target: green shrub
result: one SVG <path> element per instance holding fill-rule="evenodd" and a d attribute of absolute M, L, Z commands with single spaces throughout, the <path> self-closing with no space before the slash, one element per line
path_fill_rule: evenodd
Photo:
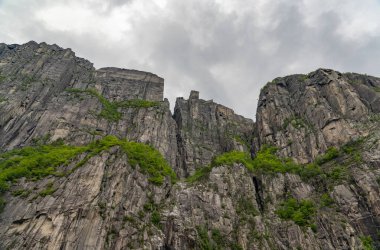
<path fill-rule="evenodd" d="M 305 121 L 301 118 L 294 116 L 295 117 L 287 118 L 285 119 L 283 124 L 282 127 L 283 130 L 288 129 L 286 128 L 290 125 L 296 129 L 299 130 L 299 129 L 307 127 Z"/>
<path fill-rule="evenodd" d="M 311 230 L 315 233 L 317 232 L 317 225 L 315 224 L 311 224 L 310 226 Z"/>
<path fill-rule="evenodd" d="M 215 249 L 215 248 L 214 244 L 211 241 L 209 237 L 207 228 L 206 227 L 202 227 L 198 226 L 197 229 L 198 238 L 197 242 L 200 249 L 205 250 L 211 250 Z"/>
<path fill-rule="evenodd" d="M 269 173 L 287 173 L 285 172 L 293 173 L 297 172 L 299 170 L 300 166 L 294 163 L 292 159 L 288 158 L 286 159 L 282 159 L 276 156 L 275 154 L 277 150 L 277 148 L 273 147 L 264 146 L 257 154 L 256 156 L 252 162 L 252 169 L 255 170 L 261 170 L 262 172 Z"/>
<path fill-rule="evenodd" d="M 321 168 L 316 164 L 314 163 L 309 163 L 311 164 L 307 164 L 301 167 L 297 172 L 303 180 L 309 180 L 317 176 L 322 174 L 323 172 Z"/>
<path fill-rule="evenodd" d="M 161 216 L 159 212 L 157 211 L 153 211 L 151 217 L 151 221 L 154 225 L 159 227 L 160 225 L 161 220 Z"/>
<path fill-rule="evenodd" d="M 319 165 L 321 165 L 330 161 L 338 157 L 339 157 L 340 153 L 338 149 L 334 147 L 329 147 L 326 151 L 324 155 L 321 156 L 316 158 L 315 163 Z"/>
<path fill-rule="evenodd" d="M 187 178 L 186 181 L 190 183 L 193 183 L 200 180 L 205 177 L 211 172 L 213 166 L 209 165 L 208 166 L 202 167 L 196 170 L 195 173 Z"/>
<path fill-rule="evenodd" d="M 350 156 L 352 161 L 358 163 L 362 162 L 362 158 L 361 151 L 360 149 L 365 140 L 365 137 L 361 137 L 361 138 L 354 140 L 350 141 L 343 146 L 342 145 L 341 152 L 347 155 Z"/>
<path fill-rule="evenodd" d="M 300 75 L 299 77 L 300 81 L 304 82 L 305 81 L 307 80 L 309 76 L 307 75 Z"/>
<path fill-rule="evenodd" d="M 338 165 L 336 167 L 335 165 L 332 169 L 328 170 L 327 174 L 328 178 L 334 181 L 338 181 L 346 179 L 348 174 L 347 175 L 347 171 L 345 167 Z"/>
<path fill-rule="evenodd" d="M 298 201 L 297 200 L 293 198 L 288 198 L 290 199 L 285 200 L 276 211 L 276 213 L 281 219 L 294 221 L 297 225 L 302 226 L 309 226 L 309 228 L 312 224 L 313 217 L 315 216 L 316 210 L 316 209 L 313 202 L 308 200 L 304 200 Z"/>
<path fill-rule="evenodd" d="M 229 249 L 240 250 L 243 248 L 236 242 L 234 242 L 227 239 L 226 235 L 223 235 L 220 231 L 220 230 L 215 228 L 210 230 L 206 227 L 208 226 L 198 226 L 196 227 L 197 233 L 197 244 L 199 249 L 206 250 L 212 250 Z"/>
<path fill-rule="evenodd" d="M 148 145 L 141 143 L 124 141 L 121 146 L 126 153 L 127 154 L 129 163 L 133 166 L 138 165 L 144 173 L 148 173 L 151 177 L 148 179 L 153 183 L 159 185 L 163 183 L 165 175 L 166 176 L 170 177 L 172 182 L 176 182 L 176 175 L 172 168 L 168 165 L 166 161 L 159 152 L 159 151 Z"/>
<path fill-rule="evenodd" d="M 214 158 L 209 165 L 199 168 L 195 171 L 193 175 L 189 176 L 186 180 L 188 182 L 193 183 L 200 180 L 208 175 L 211 171 L 213 167 L 221 166 L 224 165 L 231 166 L 235 163 L 240 163 L 244 165 L 249 169 L 252 170 L 252 163 L 250 157 L 247 153 L 238 151 L 231 151 L 222 154 Z"/>
<path fill-rule="evenodd" d="M 373 238 L 372 240 L 371 236 L 361 236 L 360 239 L 364 248 L 364 250 L 374 250 L 375 248 L 373 242 Z"/>
<path fill-rule="evenodd" d="M 321 195 L 321 201 L 320 206 L 323 207 L 330 207 L 334 202 L 334 201 L 330 196 L 329 194 L 325 193 Z"/>
<path fill-rule="evenodd" d="M 25 198 L 32 192 L 29 190 L 23 189 L 19 189 L 14 191 L 13 190 L 12 195 L 17 196 L 19 196 L 23 198 Z"/>
<path fill-rule="evenodd" d="M 53 184 L 54 183 L 50 182 L 46 185 L 45 189 L 40 192 L 39 193 L 40 196 L 45 197 L 45 196 L 53 194 L 57 189 L 55 188 L 53 188 Z"/>
<path fill-rule="evenodd" d="M 211 232 L 211 237 L 213 241 L 214 241 L 217 246 L 224 246 L 226 243 L 225 237 L 221 234 L 220 230 L 216 229 L 212 229 Z"/>
<path fill-rule="evenodd" d="M 247 153 L 239 151 L 230 151 L 232 152 L 227 152 L 222 154 L 218 156 L 212 160 L 211 165 L 212 167 L 225 165 L 230 166 L 231 166 L 235 163 L 240 163 L 246 166 L 247 168 L 252 170 L 252 165 L 250 156 Z"/>
<path fill-rule="evenodd" d="M 127 215 L 123 217 L 123 222 L 126 222 L 124 223 L 128 222 L 132 224 L 136 224 L 136 220 L 131 216 L 129 216 Z"/>

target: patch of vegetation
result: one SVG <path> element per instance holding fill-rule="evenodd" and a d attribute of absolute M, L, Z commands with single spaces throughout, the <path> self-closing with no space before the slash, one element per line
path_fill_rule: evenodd
<path fill-rule="evenodd" d="M 36 78 L 32 76 L 26 75 L 25 74 L 22 80 L 21 89 L 22 91 L 26 91 L 30 85 L 31 84 L 34 82 L 36 82 Z"/>
<path fill-rule="evenodd" d="M 122 141 L 121 146 L 128 156 L 129 163 L 133 166 L 139 166 L 143 173 L 147 173 L 151 176 L 148 180 L 153 183 L 157 185 L 162 185 L 165 176 L 169 176 L 173 184 L 176 180 L 176 174 L 168 164 L 159 151 L 155 149 L 151 146 L 146 144 L 134 142 Z"/>
<path fill-rule="evenodd" d="M 311 230 L 315 233 L 317 232 L 317 225 L 315 224 L 311 224 L 310 226 Z"/>
<path fill-rule="evenodd" d="M 292 159 L 288 158 L 282 159 L 276 156 L 277 148 L 268 146 L 263 146 L 257 154 L 253 161 L 251 159 L 252 165 L 252 169 L 258 171 L 266 173 L 287 173 L 285 172 L 293 173 L 298 171 L 302 167 L 295 163 Z M 247 168 L 250 169 L 250 167 Z"/>
<path fill-rule="evenodd" d="M 24 198 L 28 197 L 31 192 L 30 190 L 24 189 L 19 189 L 12 192 L 13 197 L 14 196 L 21 196 L 19 197 Z"/>
<path fill-rule="evenodd" d="M 113 226 L 112 226 L 110 230 L 107 232 L 106 243 L 108 244 L 114 240 L 117 236 L 119 234 L 117 229 Z"/>
<path fill-rule="evenodd" d="M 118 102 L 112 102 L 107 99 L 99 93 L 94 89 L 88 89 L 84 90 L 80 89 L 74 89 L 68 89 L 65 91 L 76 94 L 85 93 L 97 98 L 102 105 L 102 109 L 99 115 L 101 117 L 112 122 L 118 122 L 121 118 L 121 114 L 118 110 L 118 108 L 146 108 L 158 106 L 160 104 L 157 102 L 150 101 L 138 99 L 130 100 L 126 100 Z"/>
<path fill-rule="evenodd" d="M 125 108 L 146 108 L 155 107 L 159 105 L 159 103 L 157 102 L 140 99 L 134 99 L 130 100 L 123 100 L 125 101 L 116 102 L 118 107 Z"/>
<path fill-rule="evenodd" d="M 371 236 L 361 236 L 360 239 L 364 248 L 362 249 L 367 250 L 375 250 L 373 239 L 372 240 Z"/>
<path fill-rule="evenodd" d="M 46 185 L 45 189 L 40 192 L 39 193 L 40 196 L 45 197 L 45 196 L 53 194 L 57 189 L 53 187 L 53 184 L 54 183 L 50 182 Z"/>
<path fill-rule="evenodd" d="M 197 233 L 197 244 L 199 249 L 206 250 L 219 250 L 223 249 L 242 250 L 243 248 L 236 242 L 228 240 L 226 236 L 221 233 L 219 229 L 213 228 L 215 229 L 210 229 L 206 226 L 198 226 L 196 227 Z"/>
<path fill-rule="evenodd" d="M 380 87 L 374 87 L 375 92 L 380 92 Z"/>
<path fill-rule="evenodd" d="M 380 122 L 380 115 L 378 114 L 372 114 L 370 115 L 369 116 L 369 121 L 372 122 Z"/>
<path fill-rule="evenodd" d="M 276 211 L 276 213 L 281 219 L 294 221 L 297 225 L 302 226 L 306 226 L 310 227 L 313 223 L 313 219 L 315 215 L 316 211 L 316 210 L 315 206 L 313 202 L 309 200 L 304 200 L 298 201 L 294 198 L 290 198 L 286 200 L 285 200 Z"/>
<path fill-rule="evenodd" d="M 253 216 L 253 217 L 259 214 L 258 212 L 251 201 L 247 199 L 243 198 L 241 198 L 238 200 L 237 207 L 236 211 L 238 215 L 245 214 L 249 216 Z"/>
<path fill-rule="evenodd" d="M 300 175 L 301 178 L 306 181 L 311 179 L 315 177 L 323 174 L 323 172 L 319 165 L 318 165 L 314 163 L 308 163 L 310 164 L 302 165 L 294 172 L 299 175 Z"/>
<path fill-rule="evenodd" d="M 339 157 L 340 153 L 338 149 L 334 147 L 329 147 L 326 151 L 324 155 L 317 157 L 315 161 L 316 164 L 321 165 L 330 161 L 338 157 Z"/>
<path fill-rule="evenodd" d="M 56 166 L 67 165 L 70 161 L 73 158 L 79 154 L 85 152 L 89 148 L 82 146 L 72 146 L 51 144 L 47 145 L 32 147 L 25 147 L 20 149 L 16 149 L 2 154 L 0 154 L 0 193 L 7 191 L 9 188 L 8 181 L 15 181 L 20 178 L 25 177 L 31 180 L 36 180 L 55 173 Z"/>
<path fill-rule="evenodd" d="M 211 232 L 211 236 L 212 240 L 216 243 L 217 246 L 224 246 L 226 242 L 225 241 L 225 237 L 221 234 L 220 230 L 216 229 L 212 229 Z"/>
<path fill-rule="evenodd" d="M 187 182 L 192 183 L 196 182 L 208 176 L 211 171 L 213 167 L 211 165 L 207 165 L 209 166 L 206 166 L 199 168 L 195 171 L 193 175 L 189 176 L 186 180 Z"/>
<path fill-rule="evenodd" d="M 361 156 L 359 148 L 365 139 L 361 138 L 350 142 L 345 145 L 339 150 L 337 148 L 333 147 L 328 148 L 324 154 L 316 158 L 314 162 L 307 164 L 297 164 L 290 158 L 279 158 L 276 154 L 278 148 L 265 145 L 257 152 L 256 157 L 252 160 L 248 153 L 239 151 L 233 151 L 224 153 L 214 158 L 210 164 L 204 167 L 197 169 L 194 174 L 187 178 L 187 182 L 193 183 L 207 177 L 213 168 L 224 165 L 231 166 L 236 163 L 242 164 L 250 171 L 257 173 L 273 174 L 278 173 L 291 173 L 299 175 L 303 180 L 307 181 L 317 177 L 326 178 L 333 182 L 345 180 L 348 176 L 346 166 L 336 165 L 325 170 L 324 171 L 320 166 L 334 160 L 343 155 L 349 156 L 349 161 L 353 161 L 357 162 L 361 161 Z"/>
<path fill-rule="evenodd" d="M 141 209 L 138 213 L 138 217 L 142 220 L 145 216 L 145 212 L 142 210 Z"/>
<path fill-rule="evenodd" d="M 49 141 L 51 137 L 51 134 L 48 133 L 46 134 L 45 135 L 40 137 L 36 137 L 31 140 L 31 144 L 34 146 L 42 146 L 48 144 Z M 58 140 L 54 142 L 55 145 L 62 144 L 63 144 L 62 140 Z"/>
<path fill-rule="evenodd" d="M 323 207 L 331 207 L 331 206 L 334 202 L 334 201 L 330 196 L 329 194 L 325 193 L 321 195 L 320 206 Z"/>
<path fill-rule="evenodd" d="M 300 79 L 299 77 L 300 81 L 302 81 L 303 82 L 307 80 L 308 79 L 308 75 L 300 75 Z"/>
<path fill-rule="evenodd" d="M 199 242 L 197 242 L 200 249 L 204 250 L 208 250 L 215 249 L 215 247 L 211 241 L 209 235 L 208 236 L 208 231 L 206 227 L 199 227 L 201 226 L 197 227 L 198 241 Z"/>
<path fill-rule="evenodd" d="M 100 201 L 99 200 L 97 204 L 99 208 L 99 212 L 100 216 L 104 219 L 105 218 L 105 214 L 107 205 L 105 202 Z"/>
<path fill-rule="evenodd" d="M 0 104 L 7 101 L 7 98 L 0 96 Z"/>
<path fill-rule="evenodd" d="M 331 168 L 332 169 L 327 170 L 326 174 L 329 179 L 333 181 L 339 181 L 347 179 L 348 173 L 347 174 L 347 170 L 344 166 L 336 165 Z"/>
<path fill-rule="evenodd" d="M 224 236 L 223 238 L 219 230 L 215 229 L 211 230 L 211 238 L 209 235 L 208 230 L 206 227 L 202 227 L 198 226 L 197 228 L 198 240 L 198 245 L 200 249 L 205 250 L 213 250 L 222 249 L 226 246 Z"/>
<path fill-rule="evenodd" d="M 148 202 L 145 203 L 143 207 L 143 211 L 144 215 L 143 217 L 145 217 L 145 212 L 147 213 L 151 213 L 151 220 L 152 224 L 160 228 L 162 227 L 161 222 L 161 218 L 160 209 L 159 205 L 154 202 L 150 197 L 148 201 Z"/>
<path fill-rule="evenodd" d="M 157 211 L 153 211 L 151 217 L 151 221 L 155 226 L 160 227 L 161 227 L 161 216 L 159 212 Z"/>
<path fill-rule="evenodd" d="M 278 150 L 274 147 L 264 146 L 256 155 L 256 157 L 252 160 L 249 154 L 245 152 L 237 151 L 232 151 L 224 153 L 216 157 L 212 160 L 211 164 L 205 167 L 199 169 L 191 176 L 187 178 L 188 182 L 192 183 L 201 179 L 206 176 L 211 172 L 212 168 L 224 165 L 231 166 L 236 163 L 243 164 L 248 170 L 253 171 L 258 171 L 268 173 L 275 173 L 296 172 L 301 170 L 301 166 L 296 164 L 290 159 L 281 159 L 274 154 Z"/>
<path fill-rule="evenodd" d="M 75 93 L 86 93 L 97 98 L 100 103 L 101 103 L 103 108 L 99 114 L 99 116 L 110 121 L 115 122 L 121 119 L 121 114 L 122 113 L 118 112 L 118 107 L 115 103 L 111 102 L 104 97 L 100 94 L 94 89 L 88 89 L 84 90 L 78 89 L 67 89 L 68 92 Z"/>
<path fill-rule="evenodd" d="M 132 224 L 136 224 L 136 220 L 131 216 L 126 215 L 126 216 L 123 217 L 123 220 L 125 223 L 128 222 Z"/>
<path fill-rule="evenodd" d="M 278 77 L 274 79 L 269 83 L 272 84 L 276 84 L 282 80 L 284 78 L 280 77 Z"/>
<path fill-rule="evenodd" d="M 50 175 L 62 176 L 72 173 L 76 169 L 82 166 L 92 157 L 114 146 L 120 146 L 123 151 L 127 154 L 129 163 L 134 167 L 138 165 L 142 172 L 150 176 L 148 180 L 156 185 L 162 185 L 166 176 L 170 177 L 172 182 L 176 182 L 176 174 L 168 164 L 159 151 L 148 145 L 142 143 L 132 142 L 125 140 L 121 140 L 114 136 L 107 136 L 99 140 L 91 143 L 85 146 L 76 146 L 64 145 L 62 141 L 53 143 L 46 145 L 38 145 L 31 147 L 25 147 L 20 149 L 16 149 L 0 154 L 0 195 L 9 189 L 9 182 L 17 181 L 19 178 L 25 177 L 30 180 L 37 180 Z M 60 166 L 67 166 L 75 158 L 82 153 L 86 153 L 86 156 L 74 166 L 71 170 L 66 173 L 60 173 L 56 172 L 56 168 Z M 43 196 L 51 194 L 53 190 L 52 186 L 39 194 Z"/>
<path fill-rule="evenodd" d="M 295 117 L 286 118 L 283 123 L 282 128 L 284 130 L 290 125 L 296 129 L 306 128 L 307 126 L 305 121 L 301 118 L 294 116 Z"/>
<path fill-rule="evenodd" d="M 225 165 L 231 166 L 236 163 L 240 163 L 245 165 L 247 168 L 252 169 L 252 164 L 250 156 L 247 153 L 239 151 L 231 151 L 222 154 L 216 157 L 212 160 L 211 165 L 213 167 Z"/>
<path fill-rule="evenodd" d="M 247 149 L 250 149 L 251 147 L 250 142 L 250 138 L 247 138 L 243 139 L 243 137 L 239 135 L 235 135 L 231 137 L 234 139 L 234 140 L 242 145 L 246 146 Z"/>
<path fill-rule="evenodd" d="M 354 140 L 352 140 L 347 143 L 343 146 L 342 145 L 341 152 L 342 154 L 349 155 L 352 159 L 353 161 L 358 163 L 362 162 L 362 157 L 360 151 L 360 149 L 366 138 L 365 137 L 361 137 L 361 138 Z"/>

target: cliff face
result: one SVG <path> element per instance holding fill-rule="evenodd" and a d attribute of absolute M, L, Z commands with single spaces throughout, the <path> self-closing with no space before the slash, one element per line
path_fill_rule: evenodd
<path fill-rule="evenodd" d="M 307 75 L 295 75 L 282 78 L 277 78 L 267 85 L 261 92 L 257 112 L 257 126 L 260 143 L 269 143 L 278 146 L 282 155 L 292 157 L 301 162 L 309 162 L 330 146 L 339 146 L 351 140 L 367 134 L 368 130 L 360 126 L 379 112 L 380 97 L 379 93 L 380 79 L 373 77 L 354 74 L 342 74 L 332 70 L 320 69 Z"/>
<path fill-rule="evenodd" d="M 199 92 L 192 91 L 188 100 L 181 98 L 177 98 L 173 116 L 178 125 L 178 142 L 179 152 L 181 156 L 179 164 L 182 168 L 184 177 L 195 172 L 195 170 L 210 163 L 213 156 L 233 150 L 248 151 L 252 141 L 253 125 L 253 121 L 235 114 L 233 110 L 215 103 L 211 100 L 207 101 L 199 99 Z"/>
<path fill-rule="evenodd" d="M 52 45 L 30 42 L 23 45 L 0 45 L 0 147 L 0 205 L 0 249 L 241 249 L 357 249 L 378 246 L 380 221 L 379 187 L 380 165 L 379 123 L 380 111 L 380 78 L 355 74 L 342 74 L 336 71 L 321 69 L 306 75 L 296 75 L 276 79 L 262 90 L 257 111 L 257 123 L 236 114 L 230 109 L 214 102 L 200 99 L 198 91 L 191 92 L 189 99 L 178 98 L 172 116 L 167 99 L 163 100 L 164 79 L 150 73 L 114 68 L 95 69 L 90 62 L 77 57 L 71 50 Z M 291 157 L 300 164 L 293 163 L 285 157 Z M 276 146 L 277 153 L 266 145 Z M 257 157 L 252 161 L 251 154 Z"/>

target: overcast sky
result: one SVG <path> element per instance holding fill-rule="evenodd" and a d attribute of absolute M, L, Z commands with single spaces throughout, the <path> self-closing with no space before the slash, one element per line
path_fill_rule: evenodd
<path fill-rule="evenodd" d="M 96 68 L 111 66 L 148 71 L 165 78 L 165 96 L 169 98 L 173 108 L 176 96 L 188 97 L 190 90 L 194 89 L 200 91 L 200 98 L 210 99 L 232 108 L 238 113 L 254 119 L 259 91 L 266 83 L 276 77 L 297 73 L 307 73 L 321 67 L 334 69 L 344 72 L 356 72 L 380 76 L 380 0 L 194 0 L 16 0 L 0 0 L 0 42 L 11 43 L 24 43 L 31 40 L 39 42 L 55 43 L 64 48 L 72 48 L 78 56 L 83 57 L 93 62 Z"/>

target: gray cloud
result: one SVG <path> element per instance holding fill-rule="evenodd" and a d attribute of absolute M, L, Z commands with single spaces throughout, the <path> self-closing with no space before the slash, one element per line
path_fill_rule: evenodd
<path fill-rule="evenodd" d="M 296 73 L 306 73 L 320 67 L 333 68 L 342 71 L 351 71 L 379 75 L 378 59 L 380 55 L 380 19 L 377 14 L 380 9 L 380 3 L 372 0 L 363 0 L 358 6 L 355 0 L 350 0 L 342 4 L 339 0 L 281 1 L 276 0 L 240 1 L 162 0 L 135 1 L 112 0 L 108 1 L 92 0 L 83 1 L 67 0 L 56 1 L 38 0 L 22 0 L 16 1 L 0 0 L 0 36 L 6 43 L 22 43 L 31 40 L 58 44 L 63 47 L 71 47 L 79 56 L 87 58 L 94 63 L 96 67 L 115 66 L 149 71 L 164 77 L 166 81 L 165 94 L 170 99 L 172 107 L 176 96 L 182 95 L 186 97 L 191 89 L 199 89 L 202 98 L 211 99 L 223 104 L 248 117 L 254 118 L 260 88 L 268 81 L 276 77 Z"/>

